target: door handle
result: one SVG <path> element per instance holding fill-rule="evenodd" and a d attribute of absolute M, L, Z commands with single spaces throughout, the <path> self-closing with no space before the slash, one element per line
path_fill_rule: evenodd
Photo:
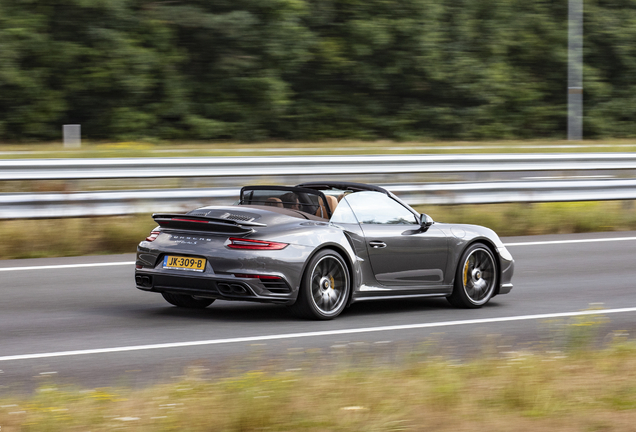
<path fill-rule="evenodd" d="M 387 246 L 386 243 L 385 243 L 381 241 L 370 241 L 369 244 L 372 248 L 384 248 Z"/>

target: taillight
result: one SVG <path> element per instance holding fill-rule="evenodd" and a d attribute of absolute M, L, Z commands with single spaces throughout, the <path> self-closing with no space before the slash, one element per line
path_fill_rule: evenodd
<path fill-rule="evenodd" d="M 283 243 L 273 242 L 258 240 L 242 238 L 234 238 L 229 238 L 230 242 L 227 246 L 233 249 L 265 250 L 280 250 L 285 248 L 289 244 Z"/>
<path fill-rule="evenodd" d="M 146 241 L 151 242 L 153 241 L 159 236 L 160 232 L 161 231 L 152 231 L 149 236 L 145 239 Z"/>

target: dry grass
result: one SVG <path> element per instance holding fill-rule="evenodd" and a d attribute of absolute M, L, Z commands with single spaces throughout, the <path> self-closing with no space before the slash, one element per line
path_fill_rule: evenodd
<path fill-rule="evenodd" d="M 149 215 L 135 215 L 111 217 L 31 220 L 22 220 L 0 221 L 0 259 L 31 258 L 90 255 L 99 254 L 130 253 L 135 252 L 137 244 L 148 235 L 149 231 L 157 225 Z"/>
<path fill-rule="evenodd" d="M 507 236 L 574 233 L 636 230 L 636 209 L 633 201 L 603 201 L 601 202 L 577 202 L 525 204 L 521 203 L 478 205 L 423 206 L 416 208 L 421 212 L 429 213 L 437 221 L 452 223 L 467 223 L 485 226 L 494 230 L 501 236 Z"/>
<path fill-rule="evenodd" d="M 170 156 L 237 156 L 351 154 L 475 153 L 526 153 L 567 152 L 589 152 L 636 151 L 636 144 L 635 140 L 617 139 L 589 140 L 575 142 L 560 140 L 514 140 L 478 141 L 411 141 L 405 142 L 383 141 L 336 140 L 312 142 L 275 141 L 252 143 L 228 142 L 180 142 L 155 140 L 134 142 L 98 142 L 84 141 L 80 149 L 65 149 L 61 142 L 43 143 L 0 143 L 0 158 L 70 158 L 93 157 L 147 157 Z"/>
<path fill-rule="evenodd" d="M 181 381 L 140 390 L 105 388 L 86 390 L 58 387 L 51 383 L 43 386 L 32 396 L 0 399 L 0 423 L 3 432 L 24 431 L 100 431 L 115 430 L 148 431 L 461 431 L 633 431 L 636 423 L 636 344 L 623 341 L 601 351 L 583 350 L 572 352 L 511 352 L 494 356 L 483 356 L 461 363 L 426 354 L 413 355 L 396 366 L 329 366 L 316 362 L 301 371 L 253 371 L 222 379 L 212 379 L 199 369 L 190 368 Z"/>
<path fill-rule="evenodd" d="M 591 202 L 441 206 L 418 207 L 418 211 L 429 213 L 436 221 L 477 224 L 489 227 L 502 236 L 636 230 L 636 209 L 631 201 L 619 202 Z M 150 215 L 124 216 L 92 218 L 57 219 L 0 221 L 0 259 L 30 258 L 125 253 L 133 253 L 138 243 L 156 226 Z"/>

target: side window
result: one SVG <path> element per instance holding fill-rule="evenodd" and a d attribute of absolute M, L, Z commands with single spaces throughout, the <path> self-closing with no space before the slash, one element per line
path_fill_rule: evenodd
<path fill-rule="evenodd" d="M 333 223 L 344 223 L 357 224 L 358 222 L 351 208 L 345 199 L 343 198 L 338 205 L 335 210 L 330 221 Z"/>
<path fill-rule="evenodd" d="M 413 213 L 402 205 L 388 196 L 379 192 L 367 191 L 349 194 L 344 198 L 349 204 L 358 221 L 362 224 L 417 224 L 417 219 Z"/>

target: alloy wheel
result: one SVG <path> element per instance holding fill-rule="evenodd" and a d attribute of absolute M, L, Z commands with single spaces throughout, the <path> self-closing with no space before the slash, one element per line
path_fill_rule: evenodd
<path fill-rule="evenodd" d="M 323 315 L 330 315 L 340 310 L 347 297 L 349 284 L 347 271 L 343 263 L 336 257 L 332 255 L 326 255 L 319 260 L 315 265 L 311 273 L 310 284 L 311 298 L 314 305 Z"/>

